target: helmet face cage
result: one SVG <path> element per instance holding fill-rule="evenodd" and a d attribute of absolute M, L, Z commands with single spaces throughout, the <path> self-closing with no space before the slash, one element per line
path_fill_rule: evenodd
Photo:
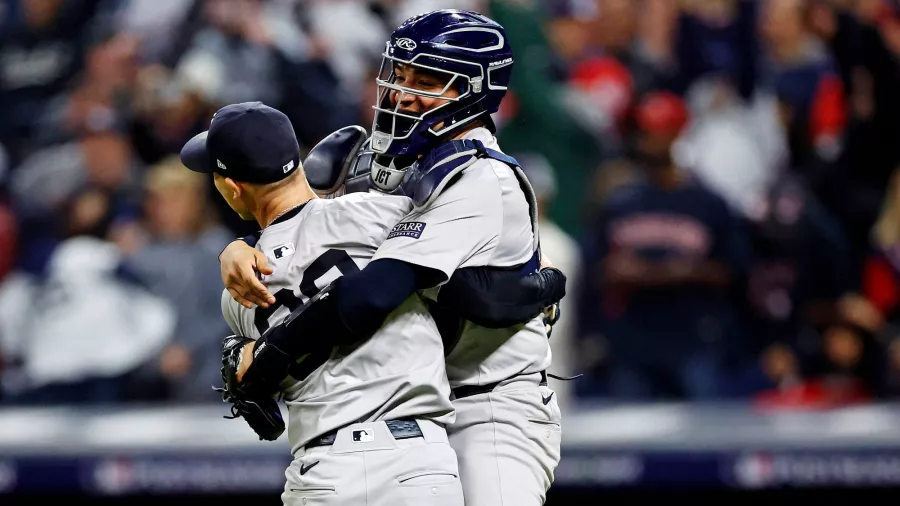
<path fill-rule="evenodd" d="M 473 119 L 483 111 L 476 113 L 462 120 L 444 121 L 460 112 L 460 107 L 471 107 L 473 92 L 472 82 L 480 83 L 483 79 L 482 66 L 476 63 L 450 59 L 445 56 L 431 55 L 423 53 L 417 54 L 410 60 L 402 60 L 391 55 L 389 42 L 376 80 L 377 90 L 372 141 L 373 151 L 391 155 L 414 154 L 410 149 L 415 134 L 423 134 L 435 139 Z M 398 65 L 439 76 L 445 84 L 439 91 L 427 91 L 396 84 L 397 76 L 394 68 Z M 429 110 L 418 113 L 409 113 L 400 111 L 401 104 L 408 95 L 437 99 L 441 102 Z M 471 74 L 439 68 L 420 62 L 437 60 L 450 61 L 457 66 L 467 68 Z M 453 88 L 459 93 L 454 97 L 444 96 Z M 392 95 L 396 95 L 393 106 L 391 99 Z"/>

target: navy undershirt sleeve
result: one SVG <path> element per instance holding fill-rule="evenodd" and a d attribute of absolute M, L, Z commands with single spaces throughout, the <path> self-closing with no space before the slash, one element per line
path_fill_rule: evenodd
<path fill-rule="evenodd" d="M 340 295 L 338 302 L 339 312 L 346 326 L 360 337 L 365 337 L 376 331 L 390 313 L 398 307 L 411 295 L 418 290 L 428 288 L 440 274 L 438 271 L 393 259 L 379 259 L 368 264 L 361 272 L 340 278 L 336 283 L 339 287 Z"/>
<path fill-rule="evenodd" d="M 381 326 L 385 318 L 417 290 L 431 286 L 439 276 L 440 272 L 392 259 L 381 259 L 372 262 L 361 271 L 338 278 L 328 289 L 322 291 L 328 295 L 298 308 L 280 325 L 270 328 L 261 340 L 272 344 L 289 355 L 298 357 L 316 350 L 329 349 L 334 346 L 350 344 L 369 337 Z"/>

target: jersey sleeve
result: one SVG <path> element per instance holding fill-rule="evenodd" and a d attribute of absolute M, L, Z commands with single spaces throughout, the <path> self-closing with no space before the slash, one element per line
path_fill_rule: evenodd
<path fill-rule="evenodd" d="M 223 317 L 234 335 L 247 336 L 242 330 L 240 322 L 240 316 L 237 307 L 237 302 L 233 300 L 230 294 L 227 290 L 223 290 L 221 300 L 221 308 Z"/>
<path fill-rule="evenodd" d="M 469 265 L 488 265 L 493 250 L 499 242 L 503 213 L 500 187 L 490 170 L 475 173 L 467 173 L 452 186 L 446 189 L 428 208 L 410 213 L 392 228 L 374 256 L 372 261 L 389 258 L 440 271 L 445 276 L 441 282 L 446 282 L 457 268 Z"/>
<path fill-rule="evenodd" d="M 354 215 L 353 221 L 357 222 L 365 228 L 365 232 L 375 244 L 379 245 L 385 240 L 396 224 L 411 212 L 413 208 L 411 201 L 407 197 L 379 195 L 360 199 L 353 211 Z"/>
<path fill-rule="evenodd" d="M 381 194 L 353 193 L 328 201 L 322 202 L 321 217 L 330 234 L 337 238 L 344 238 L 355 243 L 364 243 L 374 241 L 379 244 L 383 241 L 395 224 L 412 210 L 412 204 L 409 198 L 402 196 L 390 196 Z"/>

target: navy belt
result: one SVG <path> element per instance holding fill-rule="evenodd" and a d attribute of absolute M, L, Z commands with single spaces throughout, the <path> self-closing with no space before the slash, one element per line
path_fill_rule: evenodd
<path fill-rule="evenodd" d="M 479 394 L 492 392 L 502 381 L 484 385 L 468 385 L 462 386 L 452 389 L 452 394 L 455 399 L 459 399 Z M 541 386 L 547 386 L 548 384 L 546 371 L 541 371 L 541 380 L 539 384 Z"/>
<path fill-rule="evenodd" d="M 418 424 L 415 420 L 401 420 L 390 420 L 385 422 L 390 432 L 396 440 L 423 437 L 423 434 Z M 327 433 L 312 440 L 304 446 L 308 448 L 330 446 L 334 444 L 337 433 L 340 429 L 336 429 Z"/>

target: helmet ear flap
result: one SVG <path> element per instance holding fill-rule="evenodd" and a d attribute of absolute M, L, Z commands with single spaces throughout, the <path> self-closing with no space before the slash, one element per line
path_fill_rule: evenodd
<path fill-rule="evenodd" d="M 513 68 L 513 63 L 511 58 L 509 62 L 500 66 L 490 67 L 487 72 L 487 85 L 486 87 L 488 91 L 506 91 L 511 80 Z"/>

